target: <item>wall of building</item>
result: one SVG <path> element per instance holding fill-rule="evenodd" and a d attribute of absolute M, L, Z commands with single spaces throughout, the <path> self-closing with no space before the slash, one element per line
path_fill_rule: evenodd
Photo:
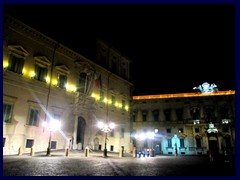
<path fill-rule="evenodd" d="M 203 154 L 207 154 L 211 148 L 209 143 L 213 144 L 211 140 L 216 137 L 215 150 L 220 154 L 227 150 L 234 152 L 235 146 L 235 129 L 234 125 L 235 119 L 235 110 L 234 105 L 235 103 L 233 91 L 225 92 L 219 92 L 203 94 L 199 95 L 199 93 L 188 93 L 168 95 L 139 96 L 133 96 L 132 115 L 131 125 L 132 129 L 131 137 L 138 151 L 150 148 L 155 149 L 157 154 L 174 154 L 177 147 L 178 154 L 194 155 Z M 140 138 L 135 138 L 135 134 L 139 135 L 144 132 L 154 132 L 154 138 L 150 138 L 145 140 L 140 140 Z M 217 131 L 212 132 L 208 132 L 209 126 L 212 122 Z M 182 116 L 178 115 L 178 111 L 182 111 Z M 169 111 L 169 119 L 165 116 Z M 211 109 L 211 113 L 209 113 L 209 109 Z M 156 116 L 154 119 L 154 111 Z"/>
<path fill-rule="evenodd" d="M 99 133 L 99 128 L 96 126 L 98 121 L 106 121 L 107 118 L 116 124 L 115 132 L 113 137 L 109 137 L 108 146 L 108 150 L 110 150 L 110 145 L 114 146 L 113 151 L 117 152 L 121 146 L 124 146 L 126 152 L 130 152 L 130 128 L 129 124 L 130 118 L 129 107 L 131 83 L 124 79 L 114 74 L 86 58 L 54 40 L 46 36 L 17 20 L 7 15 L 4 15 L 3 66 L 3 92 L 4 114 L 9 113 L 9 120 L 3 123 L 3 135 L 4 141 L 3 154 L 17 154 L 19 149 L 22 148 L 24 153 L 29 153 L 32 147 L 36 152 L 47 150 L 50 135 L 50 131 L 41 124 L 44 122 L 49 122 L 51 118 L 58 119 L 61 123 L 61 130 L 51 132 L 51 140 L 56 142 L 56 149 L 64 149 L 70 146 L 75 149 L 83 149 L 88 146 L 93 149 L 98 149 L 97 144 L 104 145 L 104 133 Z M 24 59 L 24 64 L 20 72 L 15 72 L 9 68 L 10 60 L 10 56 L 19 57 Z M 36 66 L 44 67 L 48 72 L 45 80 L 36 79 Z M 29 120 L 32 116 L 31 112 L 34 108 L 38 113 L 36 125 L 29 124 Z M 85 73 L 85 89 L 82 93 L 78 88 L 81 88 L 80 77 L 81 73 Z M 115 96 L 118 105 L 104 102 L 104 99 L 110 100 L 112 94 Z M 66 76 L 67 80 L 61 88 L 59 84 L 59 75 Z M 26 143 L 33 140 L 35 145 L 30 147 Z M 104 97 L 100 99 L 100 88 L 104 93 Z M 122 137 L 120 131 L 124 127 L 124 136 Z M 122 99 L 126 103 L 122 107 Z M 100 86 L 95 84 L 100 80 Z M 8 112 L 7 108 L 13 108 Z"/>

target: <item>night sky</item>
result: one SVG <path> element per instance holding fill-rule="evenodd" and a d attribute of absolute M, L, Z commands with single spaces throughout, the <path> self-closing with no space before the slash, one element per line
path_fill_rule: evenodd
<path fill-rule="evenodd" d="M 88 58 L 93 61 L 95 57 L 95 50 L 96 38 L 102 38 L 127 57 L 132 60 L 131 65 L 131 80 L 135 86 L 133 95 L 159 94 L 193 92 L 193 87 L 201 84 L 205 82 L 217 84 L 219 90 L 235 90 L 235 18 L 234 5 L 166 5 L 103 5 L 56 5 L 3 5 L 3 11 L 11 15 L 37 30 Z"/>

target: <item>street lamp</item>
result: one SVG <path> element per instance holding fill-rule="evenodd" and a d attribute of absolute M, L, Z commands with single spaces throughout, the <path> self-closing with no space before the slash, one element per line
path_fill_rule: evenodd
<path fill-rule="evenodd" d="M 47 152 L 47 154 L 45 155 L 50 156 L 51 154 L 51 135 L 52 131 L 55 131 L 60 129 L 61 123 L 60 121 L 55 119 L 51 119 L 50 122 L 44 121 L 43 123 L 43 127 L 47 128 L 49 131 L 50 132 L 48 145 Z"/>
<path fill-rule="evenodd" d="M 107 157 L 107 133 L 112 131 L 115 127 L 115 124 L 113 123 L 105 124 L 102 122 L 98 122 L 98 128 L 105 133 L 105 142 L 104 153 L 104 157 Z"/>

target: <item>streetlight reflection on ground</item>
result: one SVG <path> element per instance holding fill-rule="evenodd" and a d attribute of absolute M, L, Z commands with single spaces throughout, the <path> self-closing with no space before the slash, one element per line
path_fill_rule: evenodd
<path fill-rule="evenodd" d="M 61 126 L 61 122 L 60 121 L 55 119 L 51 119 L 50 122 L 44 121 L 42 125 L 43 125 L 44 128 L 48 129 L 50 133 L 49 138 L 48 146 L 47 150 L 47 154 L 45 155 L 50 156 L 51 154 L 51 135 L 52 131 L 54 131 L 59 130 Z"/>
<path fill-rule="evenodd" d="M 105 124 L 102 122 L 98 122 L 98 128 L 105 133 L 105 142 L 104 153 L 104 157 L 107 157 L 107 133 L 112 131 L 115 127 L 115 124 L 113 123 Z"/>

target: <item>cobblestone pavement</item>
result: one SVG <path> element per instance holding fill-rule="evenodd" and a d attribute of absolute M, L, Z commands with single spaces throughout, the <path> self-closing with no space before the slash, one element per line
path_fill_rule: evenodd
<path fill-rule="evenodd" d="M 234 162 L 225 163 L 221 158 L 213 162 L 209 162 L 209 159 L 205 156 L 163 156 L 135 158 L 128 154 L 123 157 L 119 157 L 117 153 L 108 153 L 108 157 L 104 158 L 102 152 L 90 152 L 88 157 L 86 157 L 83 151 L 72 151 L 67 158 L 64 152 L 60 151 L 61 152 L 52 152 L 50 157 L 45 155 L 47 153 L 38 153 L 33 156 L 28 155 L 16 156 L 18 155 L 10 156 L 3 156 L 3 175 L 6 176 L 212 176 L 231 176 L 235 175 L 235 166 Z"/>

